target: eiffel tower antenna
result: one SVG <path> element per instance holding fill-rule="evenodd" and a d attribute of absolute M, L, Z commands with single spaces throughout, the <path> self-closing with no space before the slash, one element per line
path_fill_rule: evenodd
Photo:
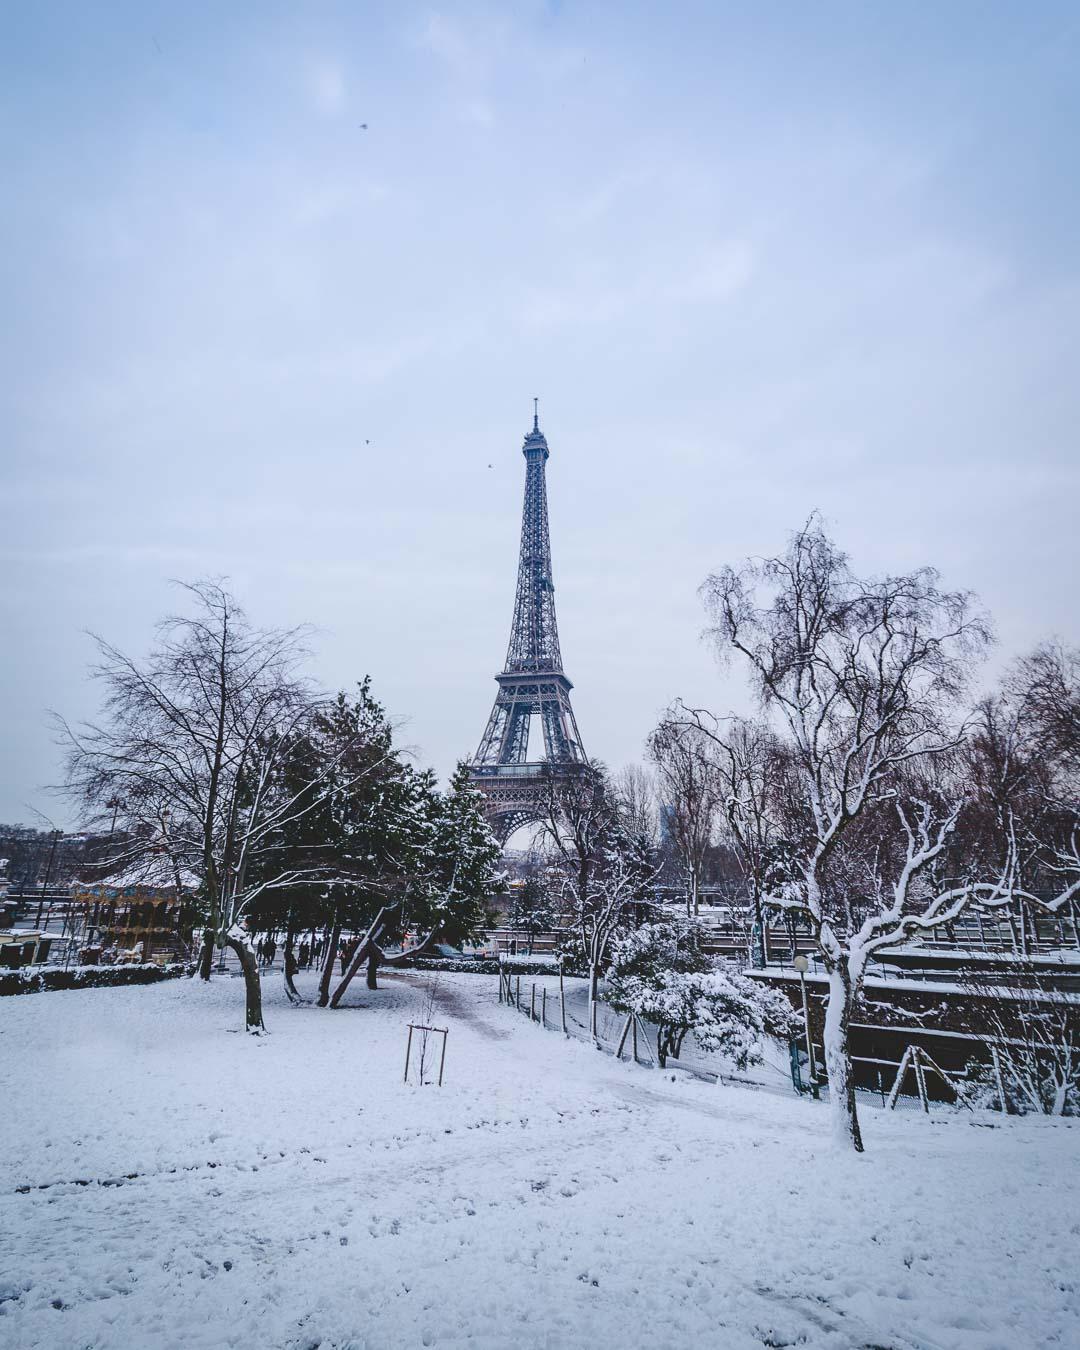
<path fill-rule="evenodd" d="M 550 452 L 538 422 L 538 399 L 534 399 L 534 422 L 523 443 L 526 471 L 517 584 L 510 637 L 504 669 L 496 678 L 499 688 L 481 743 L 470 765 L 473 784 L 485 795 L 491 828 L 503 843 L 518 826 L 541 818 L 552 778 L 577 773 L 587 762 L 569 697 L 572 684 L 563 671 L 556 619 L 548 521 L 545 466 Z M 543 758 L 529 759 L 532 717 L 538 717 L 543 739 Z"/>

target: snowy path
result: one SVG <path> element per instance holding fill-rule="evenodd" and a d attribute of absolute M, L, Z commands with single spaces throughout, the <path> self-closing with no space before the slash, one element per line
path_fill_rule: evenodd
<path fill-rule="evenodd" d="M 807 1102 L 667 1077 L 615 1061 L 539 1028 L 496 1003 L 495 980 L 476 976 L 437 976 L 433 1017 L 450 1028 L 444 1089 L 403 1086 L 404 1023 L 423 1011 L 432 977 L 395 975 L 336 1014 L 286 1008 L 268 985 L 270 1036 L 257 1042 L 233 1033 L 242 1012 L 238 980 L 31 996 L 0 1003 L 0 1047 L 7 1078 L 0 1190 L 0 1345 L 24 1347 L 480 1347 L 717 1347 L 804 1346 L 1000 1350 L 1080 1344 L 1078 1129 L 1067 1124 L 950 1117 L 867 1119 L 869 1154 L 862 1160 L 834 1154 L 821 1109 Z"/>

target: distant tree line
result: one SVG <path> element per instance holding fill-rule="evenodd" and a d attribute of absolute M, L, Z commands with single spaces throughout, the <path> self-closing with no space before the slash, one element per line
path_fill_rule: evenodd
<path fill-rule="evenodd" d="M 23 824 L 0 824 L 0 859 L 7 859 L 7 875 L 11 888 L 16 891 L 30 891 L 44 887 L 67 887 L 74 878 L 110 855 L 110 840 L 108 834 L 69 832 L 58 829 L 46 829 Z"/>

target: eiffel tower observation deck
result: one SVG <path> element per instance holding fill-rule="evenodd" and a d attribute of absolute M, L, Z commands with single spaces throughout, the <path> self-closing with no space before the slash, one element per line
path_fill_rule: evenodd
<path fill-rule="evenodd" d="M 482 739 L 471 766 L 473 784 L 485 795 L 490 826 L 502 843 L 520 826 L 540 819 L 553 782 L 579 772 L 587 763 L 570 700 L 571 682 L 563 671 L 555 610 L 546 489 L 546 464 L 550 453 L 534 407 L 533 427 L 523 442 L 526 473 L 516 597 L 505 667 L 497 677 L 498 693 Z M 530 737 L 534 718 L 538 718 L 544 753 L 530 759 L 530 745 L 538 751 L 538 736 Z"/>

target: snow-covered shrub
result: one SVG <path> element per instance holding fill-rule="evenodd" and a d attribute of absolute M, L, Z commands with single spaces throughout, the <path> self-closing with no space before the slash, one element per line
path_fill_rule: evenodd
<path fill-rule="evenodd" d="M 51 967 L 28 967 L 0 974 L 0 996 L 50 991 L 146 984 L 190 974 L 190 965 L 177 963 L 161 966 L 154 963 L 142 963 L 129 966 L 91 966 L 66 969 Z"/>
<path fill-rule="evenodd" d="M 614 943 L 609 981 L 609 1000 L 617 1010 L 635 1014 L 657 1026 L 657 1057 L 662 1068 L 669 1057 L 678 1058 L 686 1036 L 692 1031 L 703 1050 L 717 1051 L 732 1059 L 739 1068 L 761 1061 L 760 1043 L 767 1035 L 787 1039 L 798 1033 L 798 1020 L 784 995 L 737 972 L 725 963 L 709 957 L 703 949 L 700 923 L 666 918 L 621 936 Z"/>
<path fill-rule="evenodd" d="M 998 1043 L 996 1048 L 1001 1072 L 1000 1089 L 994 1065 L 978 1061 L 970 1062 L 967 1069 L 968 1099 L 972 1105 L 1000 1110 L 1003 1087 L 1008 1114 L 1041 1114 L 1060 1116 L 1080 1116 L 1080 1038 L 1063 1017 L 1051 1027 L 1042 1024 L 1037 1032 Z"/>

